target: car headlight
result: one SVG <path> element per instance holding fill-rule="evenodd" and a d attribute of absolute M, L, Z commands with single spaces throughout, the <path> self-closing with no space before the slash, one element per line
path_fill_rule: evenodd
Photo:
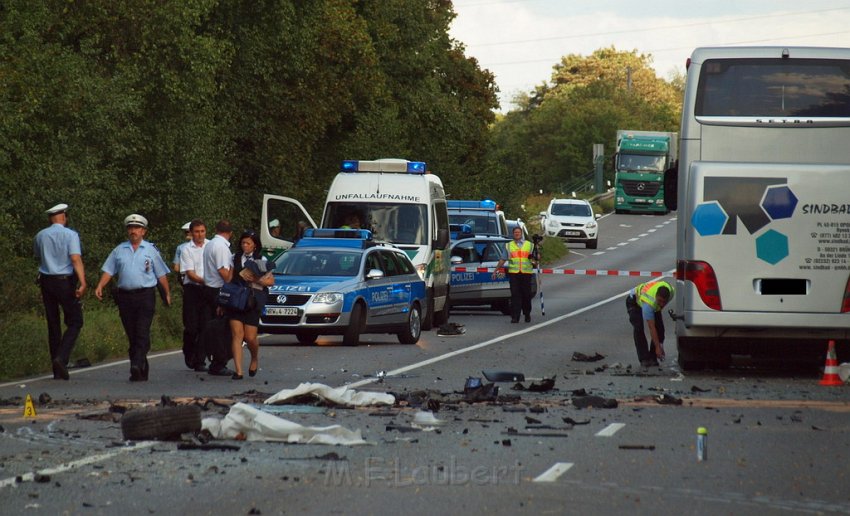
<path fill-rule="evenodd" d="M 560 226 L 560 223 L 556 220 L 552 219 L 548 221 L 548 226 L 552 228 L 556 228 Z"/>
<path fill-rule="evenodd" d="M 591 221 L 586 224 L 586 226 L 588 229 L 592 229 L 597 227 L 597 223 L 595 221 Z"/>
<path fill-rule="evenodd" d="M 323 292 L 315 295 L 312 301 L 313 303 L 328 304 L 332 304 L 344 301 L 343 300 L 343 294 L 336 292 Z"/>

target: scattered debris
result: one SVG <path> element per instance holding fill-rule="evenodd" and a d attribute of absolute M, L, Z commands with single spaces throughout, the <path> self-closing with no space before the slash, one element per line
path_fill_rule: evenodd
<path fill-rule="evenodd" d="M 494 383 L 481 384 L 476 387 L 469 387 L 469 378 L 467 384 L 464 388 L 464 397 L 463 401 L 470 403 L 493 401 L 497 400 L 499 389 Z"/>
<path fill-rule="evenodd" d="M 413 421 L 414 426 L 426 427 L 430 427 L 439 426 L 445 424 L 444 420 L 437 419 L 431 412 L 427 411 L 423 411 L 419 410 L 414 416 Z"/>
<path fill-rule="evenodd" d="M 554 389 L 555 379 L 553 378 L 545 378 L 538 382 L 532 382 L 527 388 L 521 383 L 517 382 L 512 388 L 512 390 L 522 391 L 537 392 L 546 392 L 550 391 Z"/>
<path fill-rule="evenodd" d="M 180 442 L 177 447 L 178 450 L 189 450 L 212 451 L 240 451 L 240 446 L 229 444 L 207 443 Z"/>
<path fill-rule="evenodd" d="M 655 397 L 655 401 L 659 404 L 666 405 L 682 405 L 682 400 L 674 396 L 665 393 L 659 395 Z"/>
<path fill-rule="evenodd" d="M 618 404 L 617 400 L 613 398 L 605 398 L 593 395 L 575 397 L 571 400 L 574 407 L 582 409 L 585 408 L 601 408 L 610 409 L 617 408 Z"/>
<path fill-rule="evenodd" d="M 546 432 L 520 432 L 514 428 L 510 427 L 504 432 L 502 432 L 502 435 L 518 436 L 533 437 L 568 437 L 568 434 L 564 433 Z"/>
<path fill-rule="evenodd" d="M 326 408 L 312 405 L 268 405 L 263 404 L 259 405 L 251 405 L 255 408 L 264 412 L 275 414 L 317 414 L 325 412 Z"/>
<path fill-rule="evenodd" d="M 44 392 L 39 395 L 38 400 L 39 404 L 41 405 L 45 405 L 51 402 L 52 398 L 48 393 Z"/>
<path fill-rule="evenodd" d="M 526 423 L 529 424 L 540 424 L 543 422 L 535 418 L 529 416 L 525 416 Z"/>
<path fill-rule="evenodd" d="M 605 359 L 605 356 L 600 354 L 597 352 L 593 355 L 587 355 L 583 353 L 579 352 L 574 352 L 571 359 L 572 361 L 583 362 L 594 362 Z"/>
<path fill-rule="evenodd" d="M 423 429 L 412 426 L 401 425 L 391 424 L 387 424 L 386 427 L 386 431 L 397 431 L 402 433 L 417 432 L 423 431 L 421 430 Z"/>
<path fill-rule="evenodd" d="M 576 421 L 569 417 L 562 417 L 562 420 L 566 423 L 570 424 L 571 425 L 586 425 L 590 423 L 590 419 L 583 421 Z"/>
<path fill-rule="evenodd" d="M 639 445 L 623 444 L 618 446 L 619 449 L 630 450 L 655 450 L 655 445 Z"/>
<path fill-rule="evenodd" d="M 695 385 L 694 384 L 691 388 L 691 392 L 696 393 L 700 393 L 709 392 L 712 390 L 710 389 L 704 389 L 699 387 Z"/>
<path fill-rule="evenodd" d="M 465 334 L 466 332 L 464 325 L 456 323 L 447 323 L 440 326 L 437 331 L 437 336 L 456 336 Z"/>

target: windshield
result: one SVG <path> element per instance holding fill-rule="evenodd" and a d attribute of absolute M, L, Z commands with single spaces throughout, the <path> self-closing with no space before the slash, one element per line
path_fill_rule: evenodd
<path fill-rule="evenodd" d="M 815 59 L 708 59 L 702 65 L 696 100 L 695 116 L 773 116 L 850 117 L 850 64 L 845 60 Z"/>
<path fill-rule="evenodd" d="M 551 215 L 564 216 L 577 216 L 586 217 L 591 216 L 591 210 L 588 204 L 553 204 L 550 209 Z"/>
<path fill-rule="evenodd" d="M 619 161 L 619 170 L 628 171 L 659 172 L 664 172 L 665 156 L 640 155 L 626 154 L 620 154 Z"/>
<path fill-rule="evenodd" d="M 283 254 L 279 260 L 275 269 L 275 274 L 305 276 L 343 276 L 348 277 L 357 275 L 360 268 L 361 252 L 349 250 L 337 250 L 293 249 Z"/>
<path fill-rule="evenodd" d="M 428 245 L 427 205 L 421 204 L 350 203 L 328 203 L 322 227 L 331 228 L 349 227 L 355 229 L 367 229 L 372 231 L 374 239 L 399 244 Z"/>
<path fill-rule="evenodd" d="M 476 234 L 487 234 L 500 235 L 501 233 L 498 228 L 496 216 L 494 212 L 479 211 L 477 212 L 455 213 L 449 211 L 449 219 L 451 224 L 468 224 L 471 229 L 471 233 Z"/>

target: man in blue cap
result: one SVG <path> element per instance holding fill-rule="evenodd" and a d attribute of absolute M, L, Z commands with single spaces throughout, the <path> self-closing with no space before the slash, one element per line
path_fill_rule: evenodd
<path fill-rule="evenodd" d="M 144 239 L 147 231 L 148 220 L 140 214 L 130 214 L 124 221 L 129 240 L 118 245 L 110 254 L 102 267 L 102 274 L 95 291 L 95 295 L 99 300 L 103 300 L 103 288 L 109 283 L 113 276 L 118 276 L 117 284 L 118 288 L 117 301 L 121 320 L 129 341 L 130 382 L 148 381 L 149 371 L 147 354 L 150 349 L 150 329 L 155 311 L 157 284 L 163 289 L 165 305 L 171 305 L 170 291 L 167 276 L 169 270 L 156 247 Z"/>
<path fill-rule="evenodd" d="M 37 234 L 34 241 L 34 253 L 39 262 L 39 279 L 48 327 L 48 339 L 54 379 L 70 380 L 67 365 L 72 351 L 83 324 L 81 299 L 87 287 L 81 253 L 80 236 L 74 231 L 66 227 L 69 205 L 63 203 L 52 207 L 46 211 L 50 225 Z M 67 329 L 62 333 L 59 311 L 61 305 Z"/>

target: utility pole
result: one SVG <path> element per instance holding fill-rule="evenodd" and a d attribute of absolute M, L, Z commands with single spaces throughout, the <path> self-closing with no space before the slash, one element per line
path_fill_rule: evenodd
<path fill-rule="evenodd" d="M 593 144 L 593 158 L 595 173 L 595 179 L 594 184 L 595 194 L 598 195 L 604 192 L 603 179 L 604 149 L 604 144 Z"/>

